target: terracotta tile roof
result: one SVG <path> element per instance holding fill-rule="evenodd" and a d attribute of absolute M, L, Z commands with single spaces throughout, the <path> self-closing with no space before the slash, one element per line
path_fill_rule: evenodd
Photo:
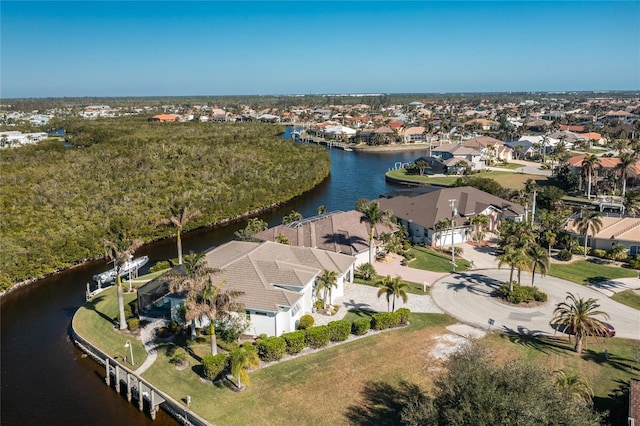
<path fill-rule="evenodd" d="M 303 295 L 301 293 L 283 288 L 285 286 L 289 288 L 303 287 L 324 269 L 335 271 L 340 275 L 347 271 L 354 262 L 353 257 L 312 248 L 294 247 L 272 242 L 257 243 L 236 241 L 231 241 L 206 253 L 206 260 L 209 267 L 222 269 L 220 273 L 216 274 L 215 279 L 226 282 L 225 290 L 235 290 L 245 292 L 238 300 L 247 308 L 271 312 L 278 311 L 280 306 L 293 306 Z"/>
<path fill-rule="evenodd" d="M 575 132 L 584 132 L 585 128 L 584 126 L 578 125 L 560 125 L 560 130 L 565 130 Z"/>
<path fill-rule="evenodd" d="M 403 127 L 404 123 L 400 121 L 395 121 L 391 123 L 390 123 L 388 127 L 392 129 L 397 129 Z"/>
<path fill-rule="evenodd" d="M 156 120 L 163 121 L 173 121 L 177 120 L 179 116 L 171 114 L 161 114 L 151 117 Z"/>
<path fill-rule="evenodd" d="M 490 145 L 504 145 L 504 141 L 499 140 L 492 137 L 486 136 L 479 136 L 463 141 L 463 145 L 468 146 L 479 146 L 486 147 Z"/>
<path fill-rule="evenodd" d="M 391 134 L 395 133 L 391 128 L 384 126 L 383 126 L 374 130 L 374 133 L 379 134 Z"/>
<path fill-rule="evenodd" d="M 593 236 L 594 238 L 622 240 L 627 241 L 636 241 L 640 242 L 640 218 L 635 218 L 625 217 L 621 218 L 617 217 L 608 217 L 604 216 L 600 218 L 602 222 L 601 230 Z M 566 227 L 566 231 L 579 234 L 575 226 L 576 225 L 575 220 L 570 220 Z"/>
<path fill-rule="evenodd" d="M 615 169 L 621 162 L 620 158 L 616 157 L 604 157 L 602 156 L 598 158 L 601 164 L 597 167 L 608 169 Z M 581 154 L 569 158 L 567 161 L 571 166 L 581 168 L 583 159 L 589 154 Z M 636 174 L 640 176 L 640 162 L 636 162 L 634 166 Z"/>
<path fill-rule="evenodd" d="M 593 132 L 589 132 L 587 133 L 581 133 L 581 136 L 593 140 L 598 140 L 602 139 L 602 135 L 599 133 Z"/>
<path fill-rule="evenodd" d="M 425 128 L 421 126 L 416 126 L 418 127 L 411 127 L 404 130 L 404 135 L 422 134 L 425 133 Z"/>

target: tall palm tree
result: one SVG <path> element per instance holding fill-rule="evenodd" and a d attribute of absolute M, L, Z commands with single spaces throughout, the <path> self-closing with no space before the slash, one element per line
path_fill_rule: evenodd
<path fill-rule="evenodd" d="M 116 274 L 117 296 L 119 312 L 119 329 L 123 330 L 127 328 L 126 318 L 124 310 L 124 290 L 122 286 L 121 271 L 124 264 L 132 258 L 136 250 L 143 245 L 143 241 L 140 239 L 129 240 L 122 232 L 118 232 L 110 239 L 105 239 L 104 243 L 106 250 L 106 255 L 108 259 L 113 261 L 116 269 Z"/>
<path fill-rule="evenodd" d="M 257 367 L 260 365 L 260 360 L 256 351 L 245 349 L 247 348 L 240 347 L 230 352 L 230 368 L 232 376 L 235 376 L 237 381 L 236 386 L 239 390 L 243 383 L 246 387 L 250 384 L 249 377 L 246 370 L 250 368 Z"/>
<path fill-rule="evenodd" d="M 391 212 L 381 210 L 378 201 L 372 201 L 367 205 L 365 205 L 361 211 L 362 215 L 359 221 L 369 224 L 370 228 L 369 241 L 369 263 L 373 264 L 374 240 L 376 224 L 387 224 L 391 222 Z"/>
<path fill-rule="evenodd" d="M 599 158 L 593 154 L 589 154 L 583 159 L 581 164 L 582 168 L 582 173 L 586 176 L 587 180 L 587 196 L 590 200 L 591 193 L 592 181 L 592 177 L 596 169 L 600 164 Z"/>
<path fill-rule="evenodd" d="M 549 268 L 549 257 L 548 252 L 541 247 L 537 245 L 530 247 L 527 253 L 531 266 L 532 279 L 531 284 L 532 288 L 534 286 L 534 282 L 536 270 L 539 270 L 540 274 L 544 277 L 547 273 Z"/>
<path fill-rule="evenodd" d="M 620 178 L 622 182 L 622 197 L 624 197 L 626 192 L 626 184 L 629 177 L 635 176 L 636 172 L 635 166 L 638 160 L 630 153 L 623 152 L 620 156 L 620 163 L 616 168 L 620 174 Z"/>
<path fill-rule="evenodd" d="M 402 281 L 402 277 L 398 276 L 392 279 L 390 275 L 388 275 L 379 283 L 378 299 L 382 294 L 386 294 L 388 305 L 388 312 L 389 310 L 389 303 L 391 298 L 393 299 L 391 312 L 395 312 L 395 302 L 397 297 L 400 297 L 405 304 L 408 300 L 408 295 L 406 291 L 410 284 Z"/>
<path fill-rule="evenodd" d="M 444 245 L 444 240 L 442 237 L 442 233 L 447 230 L 448 230 L 451 225 L 449 219 L 443 219 L 439 221 L 434 225 L 434 232 L 438 241 L 440 241 L 440 249 L 442 249 Z"/>
<path fill-rule="evenodd" d="M 556 331 L 559 326 L 564 327 L 564 330 L 569 330 L 575 334 L 575 349 L 578 354 L 582 354 L 582 347 L 584 338 L 589 335 L 604 335 L 607 326 L 601 320 L 595 317 L 610 318 L 606 312 L 597 310 L 601 306 L 597 303 L 597 299 L 589 298 L 586 300 L 569 292 L 564 302 L 558 303 L 555 308 L 550 324 L 556 326 Z"/>
<path fill-rule="evenodd" d="M 584 236 L 584 256 L 586 259 L 587 253 L 587 245 L 589 233 L 590 231 L 592 235 L 594 235 L 599 232 L 602 227 L 602 215 L 598 212 L 592 211 L 588 211 L 584 208 L 581 212 L 581 217 L 575 223 L 576 228 L 580 234 Z"/>
<path fill-rule="evenodd" d="M 483 230 L 485 228 L 489 225 L 489 220 L 487 216 L 482 214 L 477 214 L 470 219 L 470 224 L 474 226 L 475 230 L 474 235 L 475 240 L 478 242 L 484 239 L 484 235 Z"/>
<path fill-rule="evenodd" d="M 546 230 L 543 235 L 544 236 L 544 240 L 547 242 L 548 246 L 548 255 L 550 258 L 551 254 L 551 250 L 552 246 L 556 243 L 557 235 L 554 231 L 550 230 Z"/>
<path fill-rule="evenodd" d="M 182 250 L 181 233 L 185 225 L 191 220 L 201 215 L 201 212 L 197 209 L 192 209 L 186 206 L 179 206 L 174 204 L 171 208 L 171 217 L 162 219 L 157 223 L 164 225 L 173 225 L 177 231 L 177 238 L 178 264 L 182 264 L 183 260 Z"/>
<path fill-rule="evenodd" d="M 498 260 L 499 260 L 498 267 L 499 268 L 506 264 L 510 267 L 510 274 L 509 283 L 510 291 L 513 291 L 513 276 L 519 256 L 518 249 L 512 246 L 507 246 L 503 248 L 503 253 L 497 256 Z"/>
<path fill-rule="evenodd" d="M 329 295 L 329 299 L 331 299 L 332 288 L 337 288 L 337 279 L 338 277 L 337 272 L 325 269 L 324 269 L 316 281 L 316 296 L 318 296 L 322 291 L 323 295 L 323 301 L 326 306 L 327 302 L 327 295 Z"/>

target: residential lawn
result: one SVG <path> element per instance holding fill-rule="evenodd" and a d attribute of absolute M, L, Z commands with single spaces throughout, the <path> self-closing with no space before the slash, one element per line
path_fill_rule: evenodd
<path fill-rule="evenodd" d="M 403 282 L 410 286 L 406 289 L 406 293 L 422 295 L 429 294 L 429 288 L 428 286 L 425 293 L 423 290 L 423 285 L 418 283 L 403 280 Z M 366 285 L 374 287 L 377 287 L 382 280 L 386 276 L 378 275 L 372 280 L 368 281 L 358 278 L 354 278 L 354 282 L 359 284 Z"/>
<path fill-rule="evenodd" d="M 414 259 L 408 263 L 408 267 L 436 272 L 452 272 L 451 256 L 426 247 L 417 246 L 413 246 L 410 251 L 415 255 L 415 259 Z M 458 272 L 467 271 L 470 267 L 470 262 L 457 256 L 456 261 L 457 266 L 456 271 Z"/>
<path fill-rule="evenodd" d="M 490 167 L 509 169 L 512 170 L 513 170 L 524 167 L 524 165 L 517 163 L 498 163 Z"/>
<path fill-rule="evenodd" d="M 621 416 L 621 421 L 626 421 L 628 394 L 616 392 L 628 385 L 630 378 L 638 378 L 640 374 L 640 365 L 638 358 L 640 343 L 633 340 L 614 338 L 588 338 L 581 356 L 577 355 L 573 349 L 574 341 L 569 342 L 566 336 L 538 337 L 525 335 L 493 334 L 482 340 L 493 350 L 495 359 L 504 364 L 515 357 L 540 365 L 550 371 L 556 371 L 562 369 L 568 372 L 578 372 L 586 376 L 594 392 L 594 407 L 600 411 L 619 407 L 617 415 Z M 611 424 L 623 424 L 615 421 Z"/>
<path fill-rule="evenodd" d="M 618 302 L 636 309 L 640 310 L 640 295 L 632 290 L 627 290 L 615 294 L 610 298 Z"/>
<path fill-rule="evenodd" d="M 78 309 L 73 319 L 73 327 L 80 336 L 88 340 L 104 352 L 131 368 L 129 348 L 124 347 L 127 340 L 132 343 L 134 359 L 137 367 L 146 360 L 146 352 L 137 335 L 131 334 L 128 330 L 120 331 L 116 329 L 112 320 L 118 317 L 118 307 L 115 285 L 96 295 L 93 299 Z M 124 302 L 127 304 L 136 301 L 136 293 L 124 293 Z M 126 355 L 127 363 L 123 363 Z"/>
<path fill-rule="evenodd" d="M 505 171 L 485 171 L 472 176 L 486 177 L 494 179 L 504 187 L 512 189 L 523 189 L 525 182 L 529 179 L 534 179 L 539 185 L 543 185 L 548 178 L 546 176 L 526 174 L 522 173 Z M 438 185 L 449 186 L 453 185 L 460 176 L 428 176 L 408 175 L 405 169 L 398 169 L 385 173 L 391 177 L 421 183 L 428 183 Z"/>
<path fill-rule="evenodd" d="M 412 314 L 410 326 L 369 336 L 276 364 L 250 373 L 251 386 L 243 392 L 235 393 L 222 385 L 216 386 L 200 379 L 200 363 L 194 358 L 190 358 L 191 367 L 180 371 L 169 365 L 166 349 L 170 344 L 159 350 L 157 362 L 142 376 L 178 400 L 191 396 L 193 410 L 214 424 L 257 424 L 264 425 L 287 424 L 349 424 L 349 412 L 360 410 L 361 404 L 371 396 L 364 391 L 374 383 L 399 387 L 404 382 L 414 383 L 424 389 L 430 388 L 434 376 L 425 370 L 435 362 L 427 356 L 434 343 L 433 338 L 446 332 L 444 327 L 455 322 L 449 317 L 439 314 Z"/>
<path fill-rule="evenodd" d="M 637 271 L 630 269 L 601 265 L 584 260 L 580 260 L 566 264 L 561 264 L 551 263 L 549 270 L 549 275 L 570 281 L 580 284 L 590 284 L 620 278 L 637 277 Z"/>

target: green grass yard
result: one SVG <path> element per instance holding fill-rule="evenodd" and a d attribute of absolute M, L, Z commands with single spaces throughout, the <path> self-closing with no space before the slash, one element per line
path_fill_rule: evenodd
<path fill-rule="evenodd" d="M 615 294 L 610 298 L 618 302 L 633 308 L 640 310 L 640 295 L 632 290 L 626 290 Z"/>
<path fill-rule="evenodd" d="M 415 259 L 409 262 L 408 266 L 412 268 L 426 270 L 436 272 L 452 272 L 451 256 L 429 248 L 418 246 L 413 246 L 410 251 L 415 255 Z M 457 266 L 456 271 L 460 272 L 469 270 L 470 262 L 457 256 L 456 261 Z"/>
<path fill-rule="evenodd" d="M 487 171 L 472 175 L 474 176 L 490 178 L 495 180 L 504 187 L 512 189 L 523 189 L 525 182 L 529 179 L 533 179 L 540 185 L 547 181 L 547 177 L 539 175 L 534 175 L 516 172 L 504 171 Z M 428 176 L 408 175 L 405 169 L 396 169 L 386 173 L 386 175 L 393 178 L 405 180 L 418 183 L 426 183 L 445 186 L 452 186 L 460 176 Z"/>
<path fill-rule="evenodd" d="M 570 281 L 580 284 L 590 284 L 620 278 L 624 278 L 637 277 L 637 271 L 630 269 L 601 265 L 592 262 L 580 260 L 565 264 L 561 264 L 551 263 L 549 271 L 549 275 Z"/>
<path fill-rule="evenodd" d="M 423 291 L 423 285 L 418 283 L 402 280 L 402 282 L 408 284 L 408 289 L 407 287 L 406 292 L 410 294 L 415 294 L 422 295 L 429 294 L 429 286 L 426 292 Z M 354 278 L 354 282 L 359 284 L 366 285 L 374 287 L 377 287 L 384 277 L 385 276 L 377 275 L 373 280 L 367 281 L 360 278 Z"/>

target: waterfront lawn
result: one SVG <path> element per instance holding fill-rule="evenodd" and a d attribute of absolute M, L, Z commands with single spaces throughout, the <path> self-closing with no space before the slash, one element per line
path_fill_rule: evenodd
<path fill-rule="evenodd" d="M 640 295 L 632 290 L 626 290 L 615 294 L 610 298 L 618 302 L 633 308 L 640 310 Z"/>
<path fill-rule="evenodd" d="M 628 385 L 630 378 L 640 375 L 640 365 L 636 359 L 640 345 L 638 341 L 616 338 L 588 338 L 581 356 L 573 351 L 574 341 L 569 342 L 566 336 L 537 336 L 510 334 L 490 334 L 483 340 L 492 350 L 494 358 L 504 366 L 515 357 L 541 366 L 550 371 L 564 370 L 570 373 L 580 373 L 586 376 L 594 392 L 594 406 L 599 411 L 610 410 L 621 411 L 613 414 L 623 416 L 621 421 L 626 420 L 626 405 L 628 401 L 628 393 L 616 393 Z M 611 424 L 619 424 L 615 421 Z"/>
<path fill-rule="evenodd" d="M 637 271 L 630 269 L 601 265 L 589 261 L 581 260 L 565 264 L 561 264 L 551 263 L 549 270 L 549 275 L 570 281 L 580 284 L 591 284 L 619 278 L 624 278 L 637 277 Z"/>
<path fill-rule="evenodd" d="M 115 328 L 112 318 L 118 318 L 118 307 L 116 291 L 116 286 L 112 286 L 95 296 L 77 311 L 73 318 L 73 327 L 80 336 L 88 340 L 105 353 L 116 359 L 128 368 L 133 368 L 129 363 L 130 354 L 129 349 L 124 347 L 126 341 L 131 340 L 136 367 L 142 364 L 146 358 L 146 352 L 138 336 L 131 334 L 126 330 L 121 332 Z M 123 294 L 125 304 L 130 303 L 136 300 L 136 292 Z M 127 363 L 123 363 L 126 355 Z"/>
<path fill-rule="evenodd" d="M 426 270 L 436 272 L 452 272 L 451 256 L 426 247 L 418 246 L 412 246 L 411 251 L 416 258 L 408 263 L 408 266 L 412 268 Z M 457 256 L 456 261 L 457 266 L 456 271 L 458 272 L 467 271 L 470 267 L 470 262 Z"/>
<path fill-rule="evenodd" d="M 158 350 L 158 360 L 142 376 L 178 400 L 182 400 L 187 395 L 191 396 L 193 410 L 214 424 L 349 424 L 347 415 L 370 397 L 365 391 L 375 383 L 396 387 L 407 381 L 428 390 L 434 377 L 425 370 L 433 361 L 428 355 L 435 343 L 433 338 L 447 332 L 445 326 L 454 323 L 453 319 L 441 314 L 412 314 L 410 326 L 362 338 L 266 367 L 250 373 L 251 384 L 245 392 L 235 393 L 221 385 L 217 386 L 203 380 L 199 375 L 202 369 L 195 359 L 191 358 L 189 368 L 179 371 L 168 363 L 168 357 L 165 350 Z"/>
<path fill-rule="evenodd" d="M 423 290 L 423 285 L 418 283 L 413 282 L 404 280 L 401 282 L 408 284 L 406 291 L 407 293 L 421 295 L 429 294 L 429 288 L 427 288 L 426 294 Z M 378 284 L 386 277 L 381 275 L 377 275 L 373 280 L 367 281 L 360 278 L 354 278 L 354 283 L 365 285 L 373 287 L 378 287 Z"/>

